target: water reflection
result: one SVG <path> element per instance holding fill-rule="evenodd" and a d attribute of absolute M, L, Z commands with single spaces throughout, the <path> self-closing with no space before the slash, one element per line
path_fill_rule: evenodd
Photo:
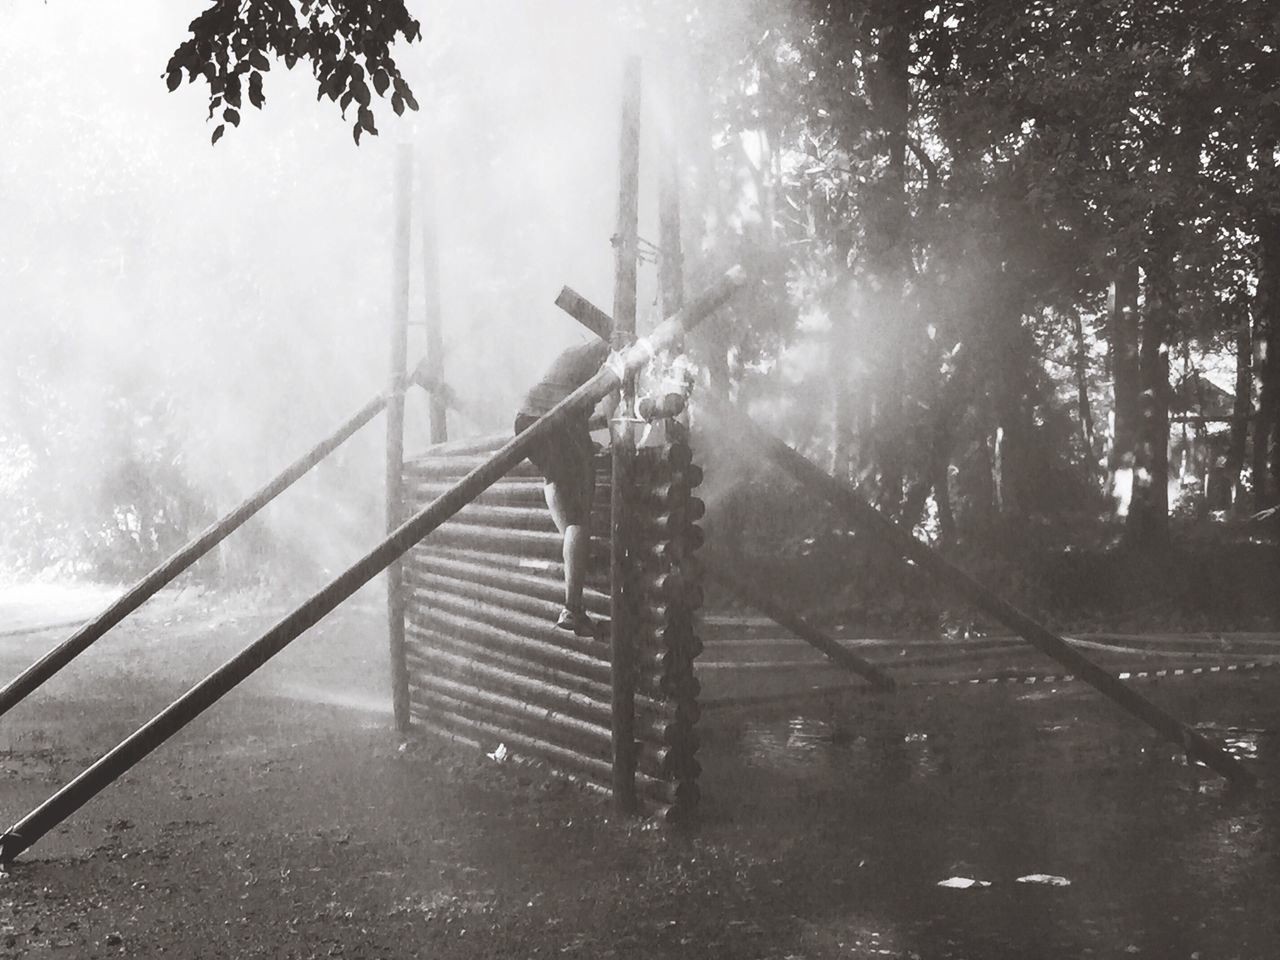
<path fill-rule="evenodd" d="M 843 943 L 857 957 L 890 948 L 892 956 L 1005 959 L 1107 957 L 1280 957 L 1280 810 L 1268 786 L 1280 771 L 1278 684 L 1202 679 L 1161 685 L 1147 695 L 1247 762 L 1265 785 L 1252 793 L 1233 788 L 1082 685 L 1032 692 L 997 686 L 850 700 L 784 715 L 739 715 L 707 730 L 702 756 L 708 834 L 749 821 L 755 846 L 762 834 L 780 846 L 765 850 L 785 865 L 791 857 L 812 908 L 805 939 L 816 945 Z M 937 886 L 953 876 L 989 881 L 992 887 Z M 1070 884 L 1015 882 L 1026 876 L 1064 877 Z M 872 941 L 867 927 L 886 934 Z"/>

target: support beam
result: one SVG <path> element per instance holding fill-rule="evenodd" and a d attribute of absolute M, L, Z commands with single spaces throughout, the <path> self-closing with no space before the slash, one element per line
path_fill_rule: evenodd
<path fill-rule="evenodd" d="M 395 182 L 394 286 L 389 335 L 389 369 L 392 392 L 387 408 L 385 454 L 385 491 L 386 531 L 394 531 L 404 519 L 403 475 L 404 415 L 405 410 L 404 381 L 406 375 L 410 288 L 410 238 L 412 203 L 413 155 L 411 146 L 402 144 L 398 151 Z M 386 598 L 394 720 L 397 731 L 408 732 L 410 722 L 407 669 L 404 653 L 405 598 L 401 563 L 397 560 L 387 568 Z M 436 403 L 433 391 L 431 403 Z"/>
<path fill-rule="evenodd" d="M 822 652 L 838 665 L 861 676 L 882 691 L 891 692 L 896 689 L 895 681 L 880 668 L 849 650 L 777 601 L 757 583 L 751 583 L 730 573 L 726 570 L 703 560 L 703 568 L 707 576 L 719 583 L 741 601 L 758 610 L 800 639 Z"/>
<path fill-rule="evenodd" d="M 443 313 L 440 286 L 439 244 L 436 173 L 435 167 L 428 155 L 419 166 L 423 285 L 426 375 L 431 382 L 444 383 Z M 428 396 L 429 438 L 432 445 L 448 441 L 447 413 L 449 397 L 444 390 L 432 390 Z"/>
<path fill-rule="evenodd" d="M 774 599 L 755 584 L 748 584 L 727 571 L 704 562 L 704 571 L 745 603 L 759 611 L 845 668 L 865 678 L 880 690 L 891 691 L 896 688 L 894 680 L 873 664 L 851 652 L 813 626 L 801 616 Z M 612 318 L 571 289 L 565 286 L 556 301 L 557 306 L 589 328 L 611 329 Z M 677 302 L 683 299 L 682 284 L 677 270 L 666 275 L 664 281 L 664 304 L 669 300 Z"/>
<path fill-rule="evenodd" d="M 1231 781 L 1253 785 L 1257 778 L 1234 757 L 1156 706 L 1079 652 L 1061 638 L 991 592 L 871 506 L 850 487 L 837 480 L 727 404 L 711 396 L 709 405 L 716 415 L 759 447 L 772 461 L 841 511 L 849 520 L 897 547 L 900 555 L 1054 659 L 1066 666 L 1071 672 L 1192 756 Z M 603 312 L 566 287 L 555 303 L 577 318 Z M 757 607 L 776 620 L 772 613 Z"/>
<path fill-rule="evenodd" d="M 615 810 L 624 815 L 636 813 L 634 716 L 635 652 L 638 625 L 630 573 L 634 533 L 633 510 L 627 492 L 631 489 L 635 460 L 635 438 L 630 421 L 635 405 L 635 369 L 621 379 L 620 415 L 613 418 L 611 442 L 612 476 L 610 557 L 612 698 L 613 708 L 612 779 Z M 633 56 L 625 62 L 619 156 L 620 167 L 617 230 L 613 239 L 615 254 L 614 314 L 611 343 L 615 351 L 626 350 L 636 338 L 641 79 L 640 59 Z"/>
<path fill-rule="evenodd" d="M 1069 643 L 999 597 L 865 502 L 853 488 L 834 478 L 780 440 L 764 431 L 746 416 L 724 401 L 710 396 L 706 405 L 723 427 L 732 430 L 805 487 L 835 507 L 847 521 L 893 547 L 903 557 L 972 605 L 1006 626 L 1067 669 L 1197 760 L 1231 781 L 1251 786 L 1256 783 L 1255 775 L 1230 754 L 1164 711 L 1068 644 Z"/>
<path fill-rule="evenodd" d="M 578 417 L 620 386 L 624 375 L 637 371 L 657 349 L 665 349 L 728 300 L 743 283 L 742 271 L 735 267 L 679 314 L 668 319 L 649 336 L 609 362 L 594 377 L 401 526 L 367 554 L 234 657 L 224 663 L 0 836 L 0 864 L 7 864 L 183 728 L 391 564 L 528 456 L 528 452 L 573 417 Z"/>
<path fill-rule="evenodd" d="M 170 583 L 294 483 L 383 410 L 390 395 L 381 395 L 369 401 L 325 438 L 291 464 L 273 479 L 182 547 L 131 587 L 98 615 L 0 689 L 0 717 L 5 714 L 89 647 L 161 589 Z"/>

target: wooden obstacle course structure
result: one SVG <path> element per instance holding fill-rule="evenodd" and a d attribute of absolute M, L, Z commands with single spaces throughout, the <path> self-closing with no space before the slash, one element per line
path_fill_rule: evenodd
<path fill-rule="evenodd" d="M 477 745 L 510 744 L 512 752 L 536 759 L 611 794 L 625 813 L 643 804 L 672 819 L 687 817 L 697 807 L 699 688 L 693 665 L 701 646 L 694 624 L 701 594 L 694 554 L 700 541 L 697 500 L 690 494 L 700 475 L 686 436 L 673 421 L 670 436 L 659 450 L 634 450 L 631 430 L 614 429 L 607 487 L 610 537 L 600 548 L 586 598 L 593 612 L 611 611 L 611 643 L 575 636 L 549 626 L 561 584 L 560 539 L 540 505 L 541 481 L 524 462 L 530 450 L 610 393 L 625 389 L 656 352 L 679 344 L 687 332 L 726 302 L 745 281 L 734 267 L 686 307 L 681 304 L 651 335 L 634 342 L 635 258 L 634 176 L 629 173 L 631 121 L 625 118 L 615 309 L 620 325 L 567 289 L 557 301 L 598 332 L 608 330 L 619 348 L 595 376 L 518 436 L 438 443 L 420 458 L 403 457 L 403 390 L 411 379 L 433 390 L 432 411 L 442 411 L 447 393 L 437 350 L 430 367 L 405 376 L 408 285 L 399 286 L 391 355 L 392 391 L 372 401 L 304 458 L 134 588 L 57 654 L 67 662 L 380 411 L 388 406 L 387 503 L 388 535 L 381 543 L 234 657 L 206 677 L 0 836 L 0 864 L 8 863 L 211 706 L 383 570 L 391 570 L 388 595 L 395 716 L 401 730 L 421 725 Z M 761 453 L 905 557 L 1038 647 L 1212 769 L 1235 782 L 1252 783 L 1253 775 L 1229 754 L 1164 713 L 1049 631 L 1007 604 L 882 516 L 848 488 L 723 404 L 719 416 Z M 766 612 L 837 662 L 888 690 L 893 680 L 767 597 Z M 682 301 L 678 272 L 669 266 L 663 276 L 664 307 Z M 408 215 L 397 221 L 397 264 L 408 265 Z M 663 202 L 663 237 L 669 237 L 673 206 L 669 184 Z M 628 87 L 638 105 L 638 71 L 628 68 Z M 402 157 L 398 178 L 404 191 L 412 175 Z M 443 412 L 432 436 L 444 441 Z M 632 96 L 627 92 L 623 118 L 632 116 Z"/>
<path fill-rule="evenodd" d="M 1091 686 L 1185 752 L 1192 759 L 1202 763 L 1233 783 L 1253 786 L 1257 778 L 1231 754 L 1164 711 L 1042 625 L 989 590 L 870 505 L 853 488 L 831 476 L 782 441 L 760 428 L 733 404 L 713 395 L 703 395 L 704 407 L 720 425 L 785 472 L 804 487 L 833 506 L 850 523 L 891 547 L 903 560 L 920 568 L 924 573 L 988 615 L 1013 630 L 1018 636 L 1069 669 L 1072 675 Z M 579 295 L 570 291 L 556 299 L 561 306 L 574 305 L 600 322 L 603 312 Z M 805 629 L 797 635 L 821 649 Z M 786 627 L 783 619 L 762 610 Z M 799 620 L 792 627 L 809 627 Z M 865 662 L 860 669 L 876 669 Z M 774 606 L 774 613 L 787 612 Z"/>
<path fill-rule="evenodd" d="M 621 385 L 624 376 L 644 365 L 656 350 L 666 348 L 729 299 L 744 281 L 741 270 L 733 268 L 680 313 L 668 319 L 651 334 L 603 367 L 594 377 L 406 521 L 368 553 L 235 656 L 220 666 L 0 836 L 0 864 L 8 863 L 183 728 L 419 542 L 526 459 L 529 451 L 570 420 L 579 416 Z"/>
<path fill-rule="evenodd" d="M 615 660 L 607 638 L 578 637 L 553 625 L 563 597 L 561 542 L 543 502 L 541 478 L 528 463 L 521 464 L 405 556 L 405 663 L 411 721 L 425 730 L 493 751 L 500 745 L 516 757 L 534 761 L 607 794 L 616 789 L 613 738 Z M 635 542 L 632 554 L 636 632 L 627 687 L 631 689 L 634 770 L 636 806 L 669 819 L 687 818 L 696 807 L 698 688 L 693 675 L 694 613 L 702 592 L 689 574 L 697 536 L 687 514 L 696 511 L 689 446 L 680 439 L 635 452 L 633 465 Z M 489 455 L 507 439 L 506 435 L 435 446 L 406 461 L 404 485 L 410 500 L 418 504 Z M 605 533 L 594 540 L 584 600 L 588 612 L 607 624 L 611 609 L 609 523 L 613 485 L 609 455 L 597 456 L 597 484 L 592 529 Z"/>

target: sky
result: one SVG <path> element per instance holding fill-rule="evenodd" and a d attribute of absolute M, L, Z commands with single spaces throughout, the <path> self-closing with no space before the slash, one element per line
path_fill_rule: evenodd
<path fill-rule="evenodd" d="M 520 394 L 556 353 L 586 335 L 552 303 L 564 283 L 610 310 L 621 76 L 624 58 L 648 43 L 615 15 L 616 5 L 579 0 L 417 3 L 425 42 L 397 48 L 397 58 L 423 109 L 402 118 L 375 101 L 380 136 L 355 144 L 334 103 L 317 103 L 309 71 L 276 65 L 265 80 L 266 110 L 242 110 L 243 122 L 212 147 L 203 84 L 167 91 L 161 72 L 203 3 L 137 0 L 68 5 L 16 0 L 0 8 L 0 129 L 6 131 L 0 161 L 0 320 L 9 359 L 0 363 L 0 398 L 10 410 L 34 403 L 29 370 L 39 366 L 65 416 L 109 442 L 112 392 L 166 399 L 158 415 L 179 423 L 185 464 L 221 504 L 234 504 L 385 386 L 394 283 L 395 159 L 404 148 L 435 173 L 447 379 L 478 415 L 450 424 L 455 436 L 507 429 Z M 280 523 L 310 526 L 317 501 L 330 510 L 343 554 L 352 540 L 369 542 L 368 519 L 380 495 L 381 425 L 371 428 L 339 456 L 341 489 L 321 469 L 276 514 Z M 654 236 L 654 86 L 649 84 L 641 235 Z M 421 218 L 415 216 L 411 314 L 422 316 Z M 425 441 L 425 400 L 410 403 L 409 446 Z M 92 470 L 83 444 L 63 451 L 68 471 Z M 652 277 L 644 277 L 641 298 L 642 325 L 653 320 Z M 423 348 L 414 332 L 410 363 Z"/>

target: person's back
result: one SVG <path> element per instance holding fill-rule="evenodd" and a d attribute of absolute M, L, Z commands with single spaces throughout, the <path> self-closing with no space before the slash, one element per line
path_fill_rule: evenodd
<path fill-rule="evenodd" d="M 607 344 L 599 339 L 573 346 L 560 353 L 539 380 L 525 395 L 518 412 L 535 418 L 545 415 L 558 403 L 591 378 L 599 369 L 608 355 L 609 349 Z"/>

